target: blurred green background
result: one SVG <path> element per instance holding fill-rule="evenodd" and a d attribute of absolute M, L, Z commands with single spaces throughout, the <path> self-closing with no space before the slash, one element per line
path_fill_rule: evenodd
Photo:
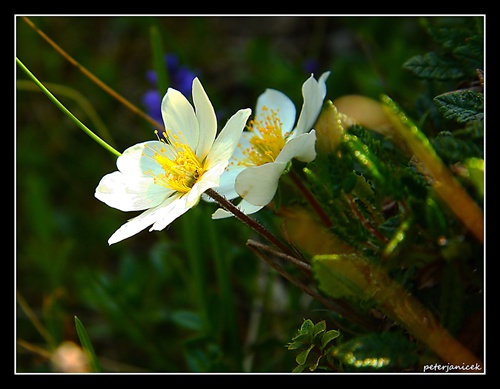
<path fill-rule="evenodd" d="M 87 137 L 40 92 L 25 82 L 26 76 L 18 69 L 16 99 L 16 278 L 18 295 L 16 309 L 16 372 L 50 372 L 67 370 L 57 359 L 64 341 L 79 344 L 73 319 L 76 315 L 84 324 L 105 372 L 189 372 L 222 371 L 289 372 L 294 368 L 294 357 L 285 346 L 305 318 L 325 318 L 324 308 L 281 278 L 247 249 L 244 242 L 254 234 L 235 220 L 211 221 L 210 215 L 216 207 L 204 202 L 161 232 L 144 232 L 109 248 L 107 238 L 132 215 L 109 208 L 94 198 L 94 191 L 101 177 L 115 169 L 115 158 Z M 160 32 L 166 52 L 177 55 L 180 64 L 193 70 L 202 81 L 222 123 L 240 108 L 253 107 L 258 96 L 267 88 L 275 88 L 287 94 L 299 108 L 302 104 L 301 85 L 313 70 L 316 76 L 330 69 L 327 98 L 332 100 L 346 94 L 360 94 L 377 99 L 381 92 L 389 95 L 404 107 L 413 106 L 424 85 L 402 69 L 402 64 L 413 55 L 424 53 L 433 47 L 419 17 L 119 17 L 29 17 L 34 23 L 78 61 L 116 91 L 140 107 L 143 95 L 152 87 L 145 74 L 153 68 L 150 34 L 153 25 Z M 152 127 L 93 84 L 46 43 L 20 18 L 16 18 L 16 56 L 83 122 L 121 151 L 137 142 L 155 138 Z M 258 218 L 271 225 L 268 211 L 260 212 Z"/>

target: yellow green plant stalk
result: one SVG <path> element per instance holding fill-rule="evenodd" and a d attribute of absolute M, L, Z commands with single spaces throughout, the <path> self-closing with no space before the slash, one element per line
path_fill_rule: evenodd
<path fill-rule="evenodd" d="M 455 215 L 473 234 L 482 244 L 484 240 L 484 222 L 483 213 L 479 206 L 474 202 L 435 152 L 426 136 L 410 120 L 388 96 L 382 96 L 383 108 L 398 135 L 402 137 L 409 149 L 418 161 L 417 165 L 424 175 L 430 178 L 430 183 L 435 191 L 448 206 Z"/>
<path fill-rule="evenodd" d="M 380 310 L 389 317 L 404 327 L 413 336 L 424 343 L 438 356 L 445 362 L 462 367 L 469 366 L 471 372 L 481 372 L 483 369 L 481 361 L 459 342 L 444 328 L 430 311 L 404 289 L 400 284 L 389 277 L 385 270 L 371 262 L 362 255 L 355 254 L 341 254 L 319 255 L 315 256 L 312 261 L 313 269 L 321 290 L 334 298 L 352 297 L 375 302 Z"/>
<path fill-rule="evenodd" d="M 69 111 L 31 72 L 16 56 L 16 63 L 26 74 L 42 91 L 62 112 L 66 115 L 81 129 L 89 136 L 100 145 L 112 153 L 116 156 L 120 156 L 122 154 L 94 133 Z"/>

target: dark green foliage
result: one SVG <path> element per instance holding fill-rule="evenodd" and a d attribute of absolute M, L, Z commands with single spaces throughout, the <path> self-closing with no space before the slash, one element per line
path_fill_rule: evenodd
<path fill-rule="evenodd" d="M 414 56 L 404 63 L 404 68 L 412 72 L 416 77 L 424 79 L 438 81 L 459 80 L 468 79 L 474 76 L 476 69 L 483 69 L 483 31 L 482 18 L 464 18 L 456 17 L 445 20 L 438 20 L 430 19 L 426 20 L 425 25 L 429 33 L 439 47 L 436 50 Z"/>
<path fill-rule="evenodd" d="M 404 64 L 405 69 L 409 70 L 419 78 L 423 79 L 444 81 L 461 79 L 465 74 L 463 68 L 452 59 L 445 59 L 433 52 L 431 52 L 424 55 L 418 55 L 413 57 Z"/>
<path fill-rule="evenodd" d="M 439 110 L 445 119 L 453 120 L 459 123 L 464 123 L 477 120 L 478 121 L 482 120 L 484 116 L 484 107 L 483 94 L 468 90 L 463 90 L 445 94 L 438 96 L 434 99 Z"/>

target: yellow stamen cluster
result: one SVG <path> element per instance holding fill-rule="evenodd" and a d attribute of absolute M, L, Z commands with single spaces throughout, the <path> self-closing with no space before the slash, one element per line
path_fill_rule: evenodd
<path fill-rule="evenodd" d="M 247 127 L 248 131 L 242 136 L 250 137 L 249 142 L 251 146 L 242 151 L 246 159 L 238 162 L 238 164 L 251 165 L 262 165 L 266 163 L 273 162 L 279 154 L 285 145 L 288 134 L 282 134 L 282 123 L 279 118 L 278 111 L 270 110 L 264 106 L 260 115 L 261 120 L 251 119 Z"/>
<path fill-rule="evenodd" d="M 155 160 L 162 168 L 165 174 L 155 174 L 150 170 L 143 173 L 152 176 L 157 184 L 181 193 L 187 193 L 202 175 L 205 171 L 203 164 L 198 158 L 185 139 L 180 139 L 179 134 L 170 134 L 167 130 L 163 135 L 165 139 L 161 139 L 157 132 L 158 138 L 162 144 L 149 147 L 153 152 L 153 156 L 142 154 Z"/>

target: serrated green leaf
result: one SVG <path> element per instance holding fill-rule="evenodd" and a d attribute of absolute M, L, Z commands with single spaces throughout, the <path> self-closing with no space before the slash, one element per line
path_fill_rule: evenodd
<path fill-rule="evenodd" d="M 447 119 L 456 121 L 459 123 L 463 123 L 475 120 L 482 120 L 484 116 L 484 99 L 483 94 L 469 90 L 462 90 L 451 93 L 448 93 L 440 95 L 434 98 L 436 104 L 440 113 Z"/>
<path fill-rule="evenodd" d="M 350 134 L 345 134 L 343 138 L 342 149 L 351 154 L 352 156 L 359 164 L 364 173 L 368 174 L 373 180 L 382 186 L 387 180 L 388 176 L 386 170 L 386 168 L 382 162 L 369 146 L 360 140 L 358 136 Z"/>
<path fill-rule="evenodd" d="M 441 81 L 458 79 L 463 77 L 465 73 L 462 67 L 452 60 L 445 59 L 434 52 L 430 52 L 423 55 L 417 55 L 411 58 L 403 64 L 403 68 L 404 68 L 410 71 L 417 77 L 422 79 L 437 80 Z"/>
<path fill-rule="evenodd" d="M 463 162 L 466 158 L 483 157 L 484 152 L 482 147 L 473 142 L 462 139 L 447 131 L 442 131 L 435 138 L 431 140 L 432 145 L 446 164 L 454 164 L 458 162 Z"/>

